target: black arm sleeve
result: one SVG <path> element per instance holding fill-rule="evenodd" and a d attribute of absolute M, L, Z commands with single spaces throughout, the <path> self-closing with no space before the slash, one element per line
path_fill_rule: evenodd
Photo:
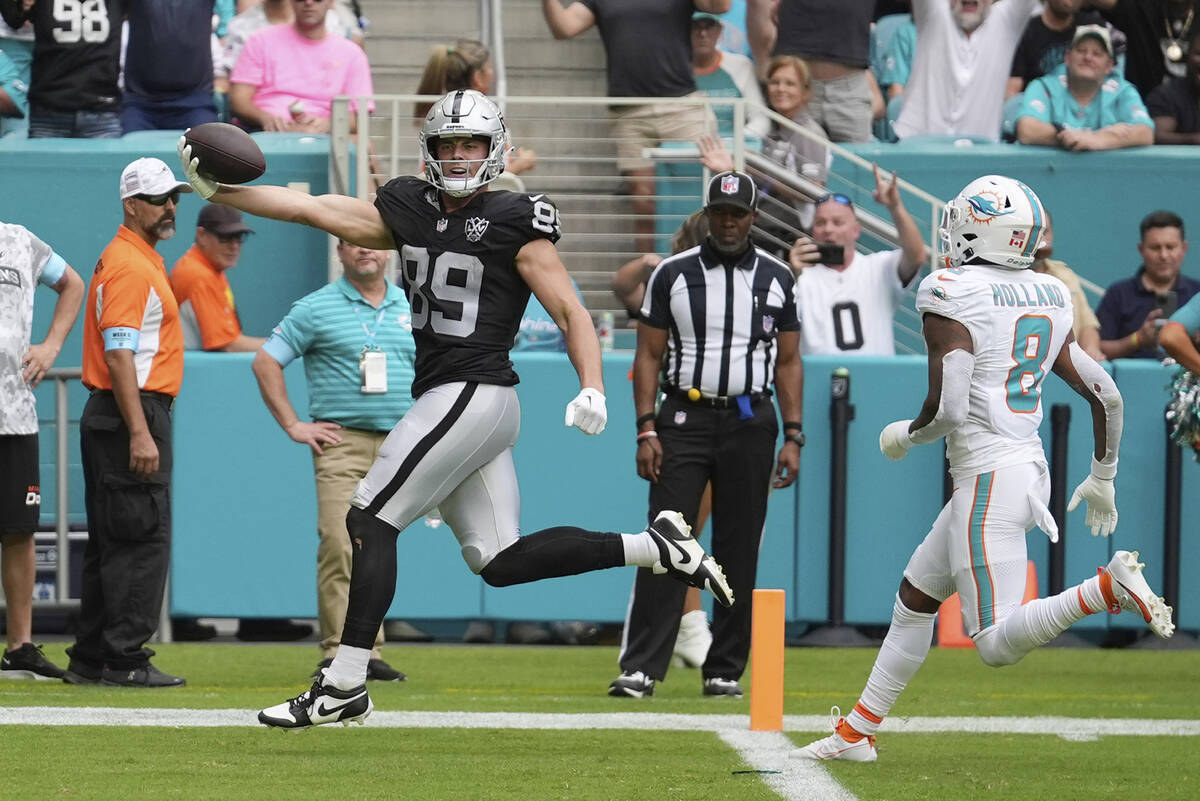
<path fill-rule="evenodd" d="M 0 0 L 0 15 L 8 26 L 14 30 L 21 27 L 32 13 L 32 6 L 27 14 L 23 9 L 23 5 L 22 0 Z"/>

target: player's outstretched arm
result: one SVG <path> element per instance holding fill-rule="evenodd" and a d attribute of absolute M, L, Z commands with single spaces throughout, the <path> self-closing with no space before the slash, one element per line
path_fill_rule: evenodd
<path fill-rule="evenodd" d="M 197 160 L 183 136 L 178 141 L 178 150 L 185 176 L 198 194 L 205 199 L 237 208 L 246 213 L 277 220 L 302 224 L 322 230 L 354 244 L 373 249 L 396 249 L 390 230 L 373 204 L 357 198 L 333 194 L 317 196 L 279 186 L 262 185 L 250 186 L 222 184 L 200 175 Z"/>
<path fill-rule="evenodd" d="M 1178 322 L 1168 321 L 1161 329 L 1158 340 L 1163 349 L 1181 365 L 1192 372 L 1200 375 L 1200 353 L 1188 333 L 1187 328 Z"/>
<path fill-rule="evenodd" d="M 1118 516 L 1115 501 L 1114 479 L 1117 472 L 1118 453 L 1123 424 L 1123 401 L 1114 381 L 1103 368 L 1088 355 L 1069 335 L 1053 366 L 1053 371 L 1089 403 L 1092 416 L 1095 445 L 1090 474 L 1075 490 L 1068 505 L 1068 511 L 1074 510 L 1082 499 L 1087 503 L 1086 523 L 1092 530 L 1093 535 L 1107 536 L 1116 528 Z"/>
<path fill-rule="evenodd" d="M 969 407 L 970 382 L 974 366 L 973 341 L 967 328 L 956 320 L 927 312 L 923 318 L 923 331 L 928 353 L 928 391 L 920 413 L 915 420 L 902 420 L 891 423 L 881 432 L 880 443 L 882 452 L 894 461 L 902 458 L 913 445 L 931 443 L 945 436 L 957 428 L 966 418 Z"/>

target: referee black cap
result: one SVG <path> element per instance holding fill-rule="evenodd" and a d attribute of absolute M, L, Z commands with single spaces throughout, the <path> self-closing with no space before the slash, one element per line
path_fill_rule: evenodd
<path fill-rule="evenodd" d="M 726 171 L 713 176 L 708 185 L 706 196 L 706 208 L 721 206 L 729 206 L 739 208 L 753 213 L 757 209 L 758 193 L 754 180 L 747 174 L 739 171 Z"/>

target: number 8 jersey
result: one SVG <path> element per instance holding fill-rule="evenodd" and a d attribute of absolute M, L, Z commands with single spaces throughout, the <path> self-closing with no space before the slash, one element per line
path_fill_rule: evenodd
<path fill-rule="evenodd" d="M 1038 430 L 1042 417 L 1041 388 L 1072 328 L 1073 310 L 1066 286 L 1057 278 L 1028 269 L 1018 271 L 973 264 L 965 267 L 936 270 L 920 283 L 916 304 L 919 311 L 953 319 L 967 328 L 973 341 L 975 363 L 971 381 L 968 416 L 962 425 L 946 437 L 951 476 L 957 480 L 1009 465 L 1030 462 L 1046 462 Z"/>
<path fill-rule="evenodd" d="M 561 237 L 557 208 L 542 195 L 528 195 L 505 191 L 482 192 L 461 209 L 448 214 L 443 210 L 438 189 L 418 177 L 397 177 L 379 190 L 375 203 L 399 250 L 401 279 L 409 300 L 417 357 L 412 392 L 414 399 L 432 387 L 451 382 L 465 381 L 512 386 L 519 380 L 508 355 L 531 293 L 514 264 L 518 252 L 527 243 L 540 237 L 554 243 Z"/>

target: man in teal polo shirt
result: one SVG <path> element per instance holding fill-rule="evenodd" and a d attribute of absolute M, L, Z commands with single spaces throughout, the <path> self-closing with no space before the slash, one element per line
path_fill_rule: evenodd
<path fill-rule="evenodd" d="M 1111 73 L 1114 63 L 1113 48 L 1108 30 L 1100 25 L 1083 25 L 1078 27 L 1065 57 L 1066 74 L 1050 74 L 1032 81 L 1025 91 L 1016 126 L 1017 139 L 1021 144 L 1055 146 L 1074 151 L 1100 151 L 1153 144 L 1154 125 L 1135 87 L 1117 75 Z"/>
<path fill-rule="evenodd" d="M 318 512 L 317 595 L 322 657 L 317 670 L 330 664 L 339 644 L 348 600 L 352 558 L 351 544 L 345 520 L 356 485 L 373 463 L 388 433 L 414 403 L 411 394 L 415 357 L 410 308 L 403 292 L 385 278 L 388 251 L 366 249 L 340 240 L 336 251 L 345 271 L 340 279 L 298 300 L 254 357 L 253 369 L 267 407 L 289 437 L 312 448 L 317 490 Z M 299 418 L 288 397 L 282 368 L 302 356 L 309 390 L 309 423 Z M 368 678 L 398 682 L 406 677 L 382 660 L 383 631 L 381 626 L 368 665 Z"/>

